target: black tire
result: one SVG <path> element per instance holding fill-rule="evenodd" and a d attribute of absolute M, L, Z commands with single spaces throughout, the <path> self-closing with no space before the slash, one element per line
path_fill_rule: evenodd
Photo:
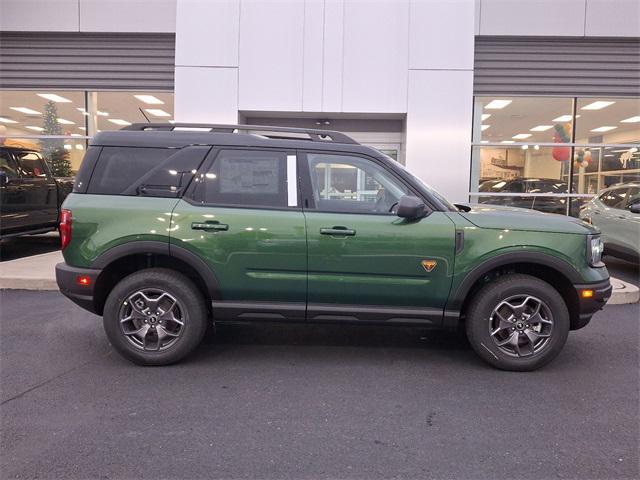
<path fill-rule="evenodd" d="M 538 369 L 551 361 L 559 354 L 567 340 L 570 324 L 569 313 L 565 302 L 557 290 L 547 283 L 535 277 L 522 274 L 510 274 L 499 277 L 479 290 L 471 301 L 467 310 L 465 327 L 468 340 L 475 352 L 490 365 L 503 370 L 516 371 L 530 371 Z M 532 334 L 549 334 L 547 338 L 540 337 L 530 342 L 525 331 L 520 332 L 517 328 L 526 328 L 527 320 L 513 322 L 513 327 L 500 329 L 496 337 L 492 336 L 490 329 L 496 326 L 496 316 L 493 312 L 504 300 L 511 299 L 516 303 L 520 303 L 522 297 L 535 297 L 529 303 L 536 305 L 538 299 L 545 305 L 540 307 L 540 311 L 547 311 L 547 316 L 551 316 L 552 324 L 537 322 L 541 331 Z M 501 347 L 497 344 L 505 340 L 505 337 L 522 344 L 523 356 L 517 356 L 521 345 L 515 346 L 510 343 Z M 534 350 L 534 344 L 540 345 L 538 350 Z M 534 307 L 527 307 L 530 313 Z M 507 313 L 514 310 L 506 309 Z M 514 319 L 526 317 L 513 317 Z"/>
<path fill-rule="evenodd" d="M 110 293 L 106 301 L 103 316 L 104 328 L 108 338 L 115 349 L 124 357 L 137 364 L 154 366 L 167 365 L 177 362 L 193 351 L 200 343 L 207 328 L 207 312 L 203 296 L 191 280 L 180 273 L 169 269 L 151 268 L 134 273 L 121 280 Z M 166 337 L 171 344 L 162 350 L 154 351 L 145 350 L 130 339 L 135 337 L 125 335 L 120 318 L 123 308 L 127 308 L 124 302 L 136 292 L 145 289 L 162 291 L 172 296 L 178 302 L 182 326 L 175 325 L 179 330 L 179 334 L 175 339 Z M 161 343 L 156 341 L 156 345 Z"/>

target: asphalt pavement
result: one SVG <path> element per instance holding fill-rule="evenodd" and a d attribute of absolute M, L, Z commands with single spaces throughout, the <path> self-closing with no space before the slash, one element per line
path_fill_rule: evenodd
<path fill-rule="evenodd" d="M 1 428 L 1 478 L 83 478 L 117 479 L 168 478 L 311 478 L 462 478 L 466 479 L 639 478 L 638 304 L 606 307 L 586 329 L 572 333 L 562 354 L 544 369 L 530 373 L 499 372 L 480 362 L 463 339 L 456 335 L 399 327 L 342 326 L 240 325 L 221 327 L 189 359 L 173 367 L 147 368 L 134 366 L 115 354 L 103 334 L 100 319 L 80 309 L 56 292 L 2 291 L 0 328 Z"/>

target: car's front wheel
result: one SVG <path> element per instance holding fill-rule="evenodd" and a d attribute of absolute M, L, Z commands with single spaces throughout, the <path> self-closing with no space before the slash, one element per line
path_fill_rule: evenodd
<path fill-rule="evenodd" d="M 510 274 L 499 277 L 479 290 L 471 301 L 466 313 L 466 332 L 470 343 L 478 355 L 488 363 L 500 369 L 518 371 L 530 371 L 539 368 L 553 360 L 560 352 L 567 340 L 570 324 L 568 309 L 562 297 L 554 287 L 538 278 L 522 274 Z"/>
<path fill-rule="evenodd" d="M 146 365 L 166 365 L 177 362 L 190 353 L 198 346 L 206 330 L 207 324 L 207 312 L 202 295 L 193 282 L 180 273 L 171 270 L 154 268 L 140 271 L 127 276 L 116 285 L 110 293 L 106 301 L 103 316 L 104 329 L 111 343 L 120 354 L 137 364 Z"/>

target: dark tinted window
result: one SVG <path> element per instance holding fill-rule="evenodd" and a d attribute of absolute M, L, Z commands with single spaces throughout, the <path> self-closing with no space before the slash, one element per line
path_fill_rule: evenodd
<path fill-rule="evenodd" d="M 85 193 L 88 187 L 90 178 L 101 150 L 101 147 L 95 146 L 90 146 L 84 156 L 80 167 L 75 179 L 73 188 L 73 192 L 78 193 Z"/>
<path fill-rule="evenodd" d="M 94 194 L 123 194 L 131 186 L 137 183 L 141 177 L 159 165 L 171 155 L 177 152 L 173 149 L 157 148 L 115 147 L 103 147 L 97 164 L 93 172 L 87 192 Z M 130 194 L 135 195 L 135 192 Z"/>
<path fill-rule="evenodd" d="M 219 153 L 210 169 L 199 181 L 202 181 L 200 188 L 204 188 L 204 202 L 212 204 L 275 207 L 288 207 L 287 176 L 287 156 L 285 152 L 268 151 L 224 150 Z"/>
<path fill-rule="evenodd" d="M 626 206 L 628 207 L 633 204 L 640 202 L 640 187 L 638 187 L 632 186 L 634 187 L 630 187 L 628 192 Z"/>
<path fill-rule="evenodd" d="M 17 179 L 19 176 L 19 168 L 15 160 L 8 151 L 4 150 L 0 150 L 0 171 L 4 172 L 8 180 L 9 179 Z"/>
<path fill-rule="evenodd" d="M 601 195 L 600 199 L 602 203 L 611 208 L 616 208 L 620 209 L 624 208 L 626 200 L 627 194 L 627 188 L 619 188 L 621 189 L 616 189 L 606 192 Z"/>
<path fill-rule="evenodd" d="M 16 152 L 15 155 L 18 161 L 21 175 L 25 178 L 44 178 L 48 175 L 46 169 L 40 156 L 33 152 Z"/>

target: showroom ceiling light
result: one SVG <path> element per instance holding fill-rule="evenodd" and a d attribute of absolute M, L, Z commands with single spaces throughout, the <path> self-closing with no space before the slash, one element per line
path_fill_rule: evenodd
<path fill-rule="evenodd" d="M 171 114 L 170 114 L 165 111 L 161 109 L 145 109 L 145 111 L 156 117 L 171 117 Z"/>
<path fill-rule="evenodd" d="M 483 121 L 489 118 L 490 116 L 491 118 L 491 114 L 486 113 L 481 115 L 481 120 Z"/>
<path fill-rule="evenodd" d="M 531 128 L 530 131 L 539 132 L 548 130 L 554 127 L 551 125 L 538 125 L 538 126 Z"/>
<path fill-rule="evenodd" d="M 512 100 L 498 99 L 494 99 L 496 100 L 493 100 L 483 108 L 487 109 L 501 109 L 512 103 Z"/>
<path fill-rule="evenodd" d="M 572 115 L 568 114 L 570 115 L 563 115 L 553 119 L 553 121 L 560 122 L 567 122 L 572 120 Z M 576 118 L 580 118 L 580 115 L 576 115 Z"/>
<path fill-rule="evenodd" d="M 615 103 L 614 101 L 596 101 L 594 102 L 589 104 L 582 107 L 581 106 L 581 110 L 599 110 L 607 107 Z"/>
<path fill-rule="evenodd" d="M 640 122 L 640 116 L 634 116 L 623 120 L 621 120 L 621 123 L 636 123 Z"/>
<path fill-rule="evenodd" d="M 41 115 L 41 112 L 36 111 L 32 109 L 25 107 L 10 107 L 11 110 L 17 111 L 24 114 L 31 115 Z"/>
<path fill-rule="evenodd" d="M 64 97 L 60 96 L 56 94 L 43 94 L 37 93 L 38 96 L 54 102 L 61 103 L 71 103 L 72 101 Z"/>
<path fill-rule="evenodd" d="M 481 125 L 481 131 L 483 131 L 491 127 L 491 125 Z"/>
<path fill-rule="evenodd" d="M 156 97 L 152 95 L 134 95 L 135 98 L 147 104 L 153 105 L 157 105 L 164 104 L 164 102 Z"/>
<path fill-rule="evenodd" d="M 109 116 L 109 113 L 104 111 L 99 111 L 98 109 L 97 114 L 97 115 L 102 116 Z"/>
<path fill-rule="evenodd" d="M 36 131 L 40 132 L 44 131 L 44 128 L 37 126 L 26 126 L 25 128 Z"/>
<path fill-rule="evenodd" d="M 84 127 L 79 127 L 77 128 L 83 131 L 86 131 L 86 128 Z"/>
<path fill-rule="evenodd" d="M 57 121 L 58 123 L 66 125 L 71 125 L 75 124 L 75 122 L 61 118 L 58 118 Z"/>
<path fill-rule="evenodd" d="M 0 123 L 13 124 L 19 123 L 18 122 L 4 117 L 0 117 Z"/>
<path fill-rule="evenodd" d="M 132 124 L 131 123 L 125 120 L 119 119 L 108 119 L 108 121 L 117 125 L 123 126 L 127 126 Z"/>
<path fill-rule="evenodd" d="M 84 108 L 80 107 L 77 107 L 77 110 L 81 112 L 83 115 L 87 116 L 89 115 Z"/>
<path fill-rule="evenodd" d="M 603 126 L 589 130 L 592 132 L 607 132 L 617 128 L 616 126 Z"/>
<path fill-rule="evenodd" d="M 512 139 L 524 139 L 528 138 L 532 136 L 532 134 L 526 133 L 522 133 L 512 136 Z"/>
<path fill-rule="evenodd" d="M 512 144 L 516 142 L 512 140 L 504 140 L 499 143 L 506 144 Z"/>

